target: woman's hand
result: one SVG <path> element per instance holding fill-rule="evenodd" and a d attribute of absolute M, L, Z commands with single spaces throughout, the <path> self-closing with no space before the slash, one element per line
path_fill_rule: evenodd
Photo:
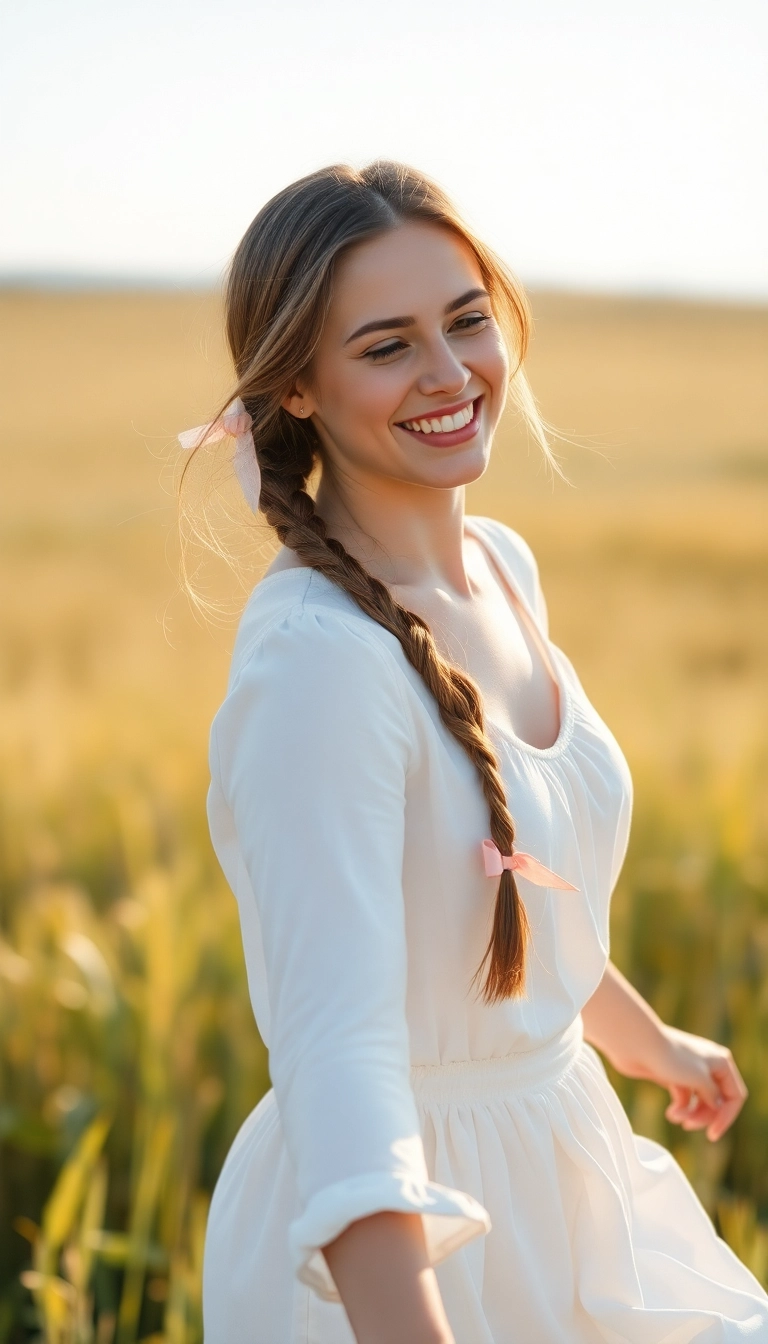
<path fill-rule="evenodd" d="M 653 1080 L 668 1088 L 672 1099 L 665 1112 L 666 1118 L 686 1130 L 705 1129 L 710 1142 L 719 1139 L 731 1125 L 740 1111 L 748 1095 L 746 1086 L 729 1050 L 721 1045 L 666 1025 L 662 1030 L 668 1047 L 663 1055 L 659 1074 Z"/>
<path fill-rule="evenodd" d="M 603 1052 L 617 1071 L 628 1077 L 653 1081 L 669 1089 L 671 1100 L 665 1112 L 667 1119 L 687 1130 L 705 1129 L 709 1140 L 716 1141 L 730 1127 L 746 1100 L 747 1089 L 729 1050 L 716 1043 L 664 1024 L 650 1006 L 610 961 L 600 985 L 582 1011 L 586 1039 Z"/>

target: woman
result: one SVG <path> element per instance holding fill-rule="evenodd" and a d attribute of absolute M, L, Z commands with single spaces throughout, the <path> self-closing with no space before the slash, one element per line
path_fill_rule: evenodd
<path fill-rule="evenodd" d="M 472 235 L 436 186 L 403 166 L 379 162 L 361 172 L 335 166 L 283 190 L 255 218 L 232 259 L 226 295 L 226 330 L 238 378 L 235 402 L 214 423 L 182 439 L 197 445 L 230 432 L 237 438 L 236 467 L 247 495 L 275 530 L 283 548 L 249 600 L 238 632 L 228 693 L 212 727 L 209 815 L 213 843 L 238 900 L 253 1009 L 269 1050 L 273 1088 L 240 1129 L 212 1198 L 204 1271 L 205 1344 L 548 1344 L 768 1340 L 768 1297 L 720 1239 L 670 1154 L 633 1133 L 592 1045 L 628 1076 L 653 1079 L 670 1090 L 669 1119 L 719 1139 L 742 1106 L 746 1089 L 727 1049 L 664 1025 L 608 961 L 608 903 L 627 849 L 632 781 L 618 745 L 587 699 L 568 658 L 550 642 L 535 560 L 523 538 L 494 520 L 464 517 L 464 487 L 483 473 L 508 395 L 546 446 L 521 366 L 529 325 L 525 298 L 501 262 Z"/>

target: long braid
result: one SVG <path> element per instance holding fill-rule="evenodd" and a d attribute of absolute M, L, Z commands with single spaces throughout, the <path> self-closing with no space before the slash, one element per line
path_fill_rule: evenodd
<path fill-rule="evenodd" d="M 419 674 L 437 703 L 442 721 L 476 766 L 490 813 L 490 835 L 502 853 L 511 853 L 516 830 L 507 803 L 497 757 L 485 732 L 482 700 L 476 684 L 465 672 L 446 661 L 440 654 L 426 621 L 397 602 L 386 585 L 370 574 L 327 529 L 305 487 L 308 473 L 298 470 L 290 474 L 265 467 L 262 473 L 261 510 L 283 544 L 349 594 L 361 610 L 397 638 L 409 662 Z M 483 993 L 488 1003 L 523 993 L 528 920 L 512 873 L 506 869 L 501 876 L 490 940 L 475 979 L 488 967 Z"/>

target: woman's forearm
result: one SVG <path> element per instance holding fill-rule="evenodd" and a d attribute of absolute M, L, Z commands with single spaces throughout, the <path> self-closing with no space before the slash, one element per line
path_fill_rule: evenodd
<path fill-rule="evenodd" d="M 650 1006 L 609 961 L 600 985 L 582 1011 L 586 1039 L 603 1053 L 619 1072 L 631 1078 L 649 1079 L 669 1089 L 671 1100 L 665 1111 L 666 1118 L 688 1130 L 704 1128 L 710 1141 L 718 1140 L 736 1119 L 747 1097 L 747 1089 L 730 1051 L 726 1047 L 663 1023 Z"/>
<path fill-rule="evenodd" d="M 614 965 L 609 961 L 601 983 L 582 1011 L 585 1038 L 602 1052 L 617 1070 L 627 1076 L 639 1078 L 656 1077 L 669 1045 L 664 1025 L 656 1013 Z"/>
<path fill-rule="evenodd" d="M 354 1222 L 337 1238 L 322 1250 L 343 1302 L 358 1344 L 454 1344 L 454 1339 L 444 1311 L 434 1272 L 429 1263 L 421 1215 L 383 1212 Z"/>

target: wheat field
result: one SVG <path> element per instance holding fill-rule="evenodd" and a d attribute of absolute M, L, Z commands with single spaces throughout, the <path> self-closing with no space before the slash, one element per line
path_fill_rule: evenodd
<path fill-rule="evenodd" d="M 137 1339 L 193 1344 L 200 1340 L 200 1262 L 209 1192 L 238 1125 L 269 1083 L 247 999 L 235 907 L 209 849 L 204 816 L 207 728 L 224 686 L 235 618 L 201 621 L 179 589 L 173 437 L 208 416 L 229 386 L 216 295 L 179 292 L 58 293 L 7 291 L 0 296 L 0 337 L 6 389 L 1 417 L 0 812 L 0 1344 L 42 1339 L 59 1344 L 133 1344 Z M 539 560 L 554 641 L 565 649 L 629 759 L 637 788 L 633 836 L 612 912 L 613 957 L 669 1021 L 730 1043 L 750 1087 L 750 1100 L 732 1133 L 715 1146 L 666 1126 L 660 1089 L 615 1080 L 636 1128 L 670 1144 L 726 1238 L 764 1280 L 768 1277 L 768 383 L 768 310 L 541 293 L 533 296 L 536 331 L 528 367 L 570 484 L 550 477 L 513 422 L 502 424 L 488 475 L 469 491 L 469 509 L 501 518 L 527 537 Z M 203 563 L 197 580 L 222 609 L 233 611 L 271 553 L 269 536 L 234 506 L 227 537 L 243 560 L 239 585 L 222 565 Z"/>

